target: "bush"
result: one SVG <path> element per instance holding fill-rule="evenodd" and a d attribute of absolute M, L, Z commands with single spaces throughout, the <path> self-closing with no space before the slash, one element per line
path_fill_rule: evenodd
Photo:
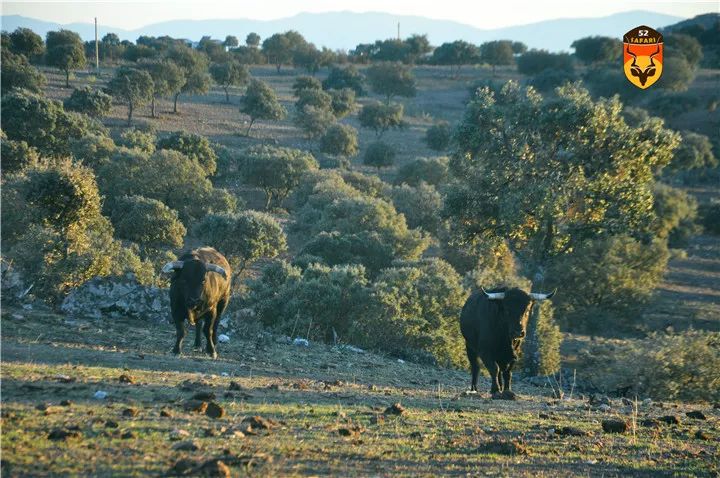
<path fill-rule="evenodd" d="M 370 144 L 367 149 L 363 158 L 363 164 L 377 168 L 378 170 L 382 167 L 392 166 L 394 164 L 395 152 L 393 148 L 386 143 L 378 141 Z"/>
<path fill-rule="evenodd" d="M 64 109 L 86 114 L 92 117 L 102 117 L 108 114 L 112 105 L 112 97 L 109 95 L 98 90 L 95 90 L 88 86 L 78 89 L 74 89 L 70 97 L 65 100 L 64 105 Z"/>
<path fill-rule="evenodd" d="M 345 157 L 341 156 L 322 156 L 318 161 L 320 169 L 345 169 L 349 168 L 351 164 L 350 160 Z"/>
<path fill-rule="evenodd" d="M 358 116 L 358 120 L 363 127 L 374 130 L 378 138 L 382 136 L 388 129 L 396 129 L 404 127 L 403 116 L 403 105 L 395 103 L 387 105 L 377 102 L 372 102 L 363 107 Z"/>
<path fill-rule="evenodd" d="M 707 136 L 694 133 L 690 131 L 682 131 L 682 143 L 675 151 L 674 158 L 665 169 L 671 172 L 685 171 L 697 169 L 717 167 L 719 163 L 712 150 L 712 144 Z"/>
<path fill-rule="evenodd" d="M 362 266 L 337 266 L 332 268 L 318 264 L 312 264 L 302 271 L 285 263 L 275 263 L 265 268 L 261 279 L 249 283 L 249 291 L 248 303 L 255 311 L 259 319 L 266 325 L 272 327 L 279 332 L 292 336 L 333 343 L 336 336 L 343 341 L 354 343 L 350 331 L 355 323 L 364 321 L 372 307 L 372 295 Z"/>
<path fill-rule="evenodd" d="M 274 258 L 287 249 L 286 237 L 279 223 L 270 215 L 255 211 L 245 211 L 238 213 L 209 214 L 193 228 L 194 235 L 207 244 L 211 244 L 226 255 L 238 274 L 243 271 L 252 263 L 262 257 Z"/>
<path fill-rule="evenodd" d="M 349 158 L 358 154 L 358 145 L 357 132 L 352 126 L 339 124 L 335 124 L 327 129 L 325 133 L 320 140 L 320 151 L 327 154 L 335 156 L 341 156 Z"/>
<path fill-rule="evenodd" d="M 571 71 L 552 69 L 546 69 L 530 77 L 529 84 L 539 91 L 544 92 L 548 92 L 561 85 L 568 82 L 573 82 L 577 80 L 577 75 Z"/>
<path fill-rule="evenodd" d="M 392 200 L 398 212 L 403 213 L 410 228 L 420 228 L 432 234 L 436 233 L 441 221 L 440 214 L 443 204 L 442 197 L 434 187 L 425 183 L 420 183 L 417 187 L 413 187 L 406 184 L 394 187 L 392 191 Z"/>
<path fill-rule="evenodd" d="M 304 233 L 310 238 L 324 231 L 337 231 L 343 234 L 377 233 L 383 243 L 391 247 L 395 256 L 399 258 L 416 259 L 428 245 L 428 241 L 420 232 L 408 229 L 404 216 L 398 214 L 393 205 L 384 200 L 365 196 L 335 175 L 316 183 L 307 196 L 301 190 L 295 199 L 305 203 L 299 204 L 295 222 L 292 227 L 294 231 Z"/>
<path fill-rule="evenodd" d="M 3 47 L 1 53 L 0 70 L 0 86 L 3 95 L 14 89 L 23 89 L 37 93 L 41 93 L 43 87 L 47 82 L 45 76 L 32 66 L 24 56 L 14 54 Z"/>
<path fill-rule="evenodd" d="M 77 113 L 65 111 L 61 103 L 23 90 L 19 90 L 3 95 L 2 100 L 2 129 L 9 139 L 13 140 L 26 141 L 28 145 L 36 148 L 42 156 L 62 157 L 70 155 L 70 141 L 91 134 L 107 136 L 107 130 L 98 123 L 87 116 Z"/>
<path fill-rule="evenodd" d="M 154 133 L 144 131 L 134 128 L 130 128 L 123 131 L 117 143 L 119 146 L 123 146 L 130 149 L 136 149 L 143 152 L 151 154 L 155 152 L 156 137 Z"/>
<path fill-rule="evenodd" d="M 374 277 L 384 268 L 391 264 L 394 258 L 394 252 L 391 246 L 383 242 L 382 238 L 378 233 L 369 231 L 362 231 L 358 233 L 341 233 L 337 231 L 327 232 L 322 231 L 304 245 L 298 257 L 312 257 L 316 259 L 312 262 L 317 262 L 332 266 L 347 264 L 363 265 L 367 270 L 369 276 Z"/>
<path fill-rule="evenodd" d="M 92 171 L 85 167 L 68 162 L 29 170 L 26 175 L 18 176 L 3 186 L 3 240 L 7 255 L 34 286 L 33 291 L 37 296 L 52 302 L 59 301 L 71 288 L 79 286 L 92 277 L 122 273 L 128 270 L 135 272 L 141 281 L 151 281 L 153 276 L 152 268 L 142 263 L 135 254 L 113 239 L 113 229 L 109 221 L 100 214 L 100 197 Z"/>
<path fill-rule="evenodd" d="M 448 157 L 436 157 L 434 158 L 418 158 L 400 167 L 397 172 L 394 179 L 394 185 L 407 184 L 411 186 L 416 186 L 422 182 L 435 186 L 439 186 L 447 181 L 448 177 Z"/>
<path fill-rule="evenodd" d="M 685 57 L 681 55 L 675 56 L 664 56 L 662 75 L 658 81 L 658 86 L 663 89 L 675 91 L 683 91 L 687 90 L 690 83 L 694 80 L 696 72 L 693 66 L 689 63 Z"/>
<path fill-rule="evenodd" d="M 116 146 L 112 139 L 106 136 L 89 134 L 78 139 L 72 139 L 70 143 L 71 154 L 76 160 L 89 167 L 96 168 L 102 163 L 108 161 L 116 151 Z"/>
<path fill-rule="evenodd" d="M 355 171 L 343 171 L 340 174 L 344 182 L 351 186 L 365 195 L 372 197 L 388 200 L 391 199 L 391 186 L 375 175 L 368 175 Z"/>
<path fill-rule="evenodd" d="M 317 89 L 304 89 L 299 92 L 297 101 L 295 102 L 295 106 L 298 111 L 301 111 L 304 107 L 309 106 L 328 111 L 331 111 L 332 100 L 332 96 L 324 91 Z"/>
<path fill-rule="evenodd" d="M 595 331 L 632 325 L 638 311 L 651 297 L 653 292 L 662 279 L 670 255 L 664 240 L 656 240 L 646 245 L 627 236 L 618 236 L 604 239 L 589 240 L 580 245 L 572 255 L 559 256 L 548 270 L 547 277 L 552 279 L 547 288 L 557 287 L 572 292 L 565 294 L 558 293 L 553 300 L 563 319 L 563 325 L 571 330 L 584 330 Z"/>
<path fill-rule="evenodd" d="M 0 142 L 0 170 L 4 176 L 22 171 L 26 169 L 39 164 L 40 157 L 36 149 L 31 147 L 24 141 L 16 141 L 3 138 Z"/>
<path fill-rule="evenodd" d="M 601 384 L 605 390 L 612 390 L 631 385 L 633 393 L 643 397 L 651 397 L 663 400 L 704 401 L 712 402 L 720 399 L 720 354 L 720 333 L 715 332 L 690 330 L 674 335 L 654 333 L 647 338 L 631 344 L 626 348 L 613 351 L 614 358 Z"/>
<path fill-rule="evenodd" d="M 707 204 L 703 204 L 699 209 L 700 220 L 706 233 L 717 235 L 720 235 L 720 201 L 714 201 Z"/>
<path fill-rule="evenodd" d="M 258 145 L 248 148 L 242 152 L 239 159 L 242 165 L 240 169 L 245 183 L 262 189 L 266 195 L 266 210 L 275 202 L 276 207 L 281 207 L 283 201 L 298 184 L 302 176 L 306 173 L 318 169 L 317 162 L 311 153 L 301 150 L 281 147 L 265 146 Z"/>
<path fill-rule="evenodd" d="M 438 151 L 443 151 L 447 149 L 450 143 L 451 137 L 451 129 L 449 123 L 445 121 L 442 121 L 430 127 L 426 132 L 425 141 L 429 148 Z"/>
<path fill-rule="evenodd" d="M 374 295 L 379 304 L 379 313 L 368 316 L 365 321 L 356 323 L 353 334 L 361 344 L 413 360 L 428 358 L 442 365 L 465 366 L 467 361 L 463 343 L 458 334 L 458 318 L 468 293 L 462 286 L 460 277 L 448 263 L 439 259 L 428 259 L 413 263 L 402 263 L 383 271 L 373 285 Z"/>
<path fill-rule="evenodd" d="M 237 206 L 237 200 L 225 190 L 213 188 L 212 184 L 205 176 L 205 171 L 198 163 L 175 151 L 165 150 L 158 151 L 151 155 L 137 150 L 119 150 L 110 161 L 100 166 L 98 176 L 100 188 L 107 199 L 106 207 L 112 210 L 114 200 L 126 195 L 137 195 L 159 200 L 172 209 L 178 211 L 179 217 L 186 225 L 212 212 L 233 212 Z"/>
<path fill-rule="evenodd" d="M 279 102 L 275 91 L 266 83 L 260 80 L 253 79 L 247 88 L 246 93 L 241 100 L 240 112 L 249 116 L 251 120 L 246 133 L 249 136 L 250 129 L 255 121 L 259 119 L 270 120 L 279 120 L 285 118 L 288 112 L 285 109 Z"/>
<path fill-rule="evenodd" d="M 292 86 L 293 93 L 298 98 L 303 90 L 321 90 L 322 86 L 321 82 L 317 79 L 313 77 L 305 76 L 298 76 L 295 80 Z"/>
<path fill-rule="evenodd" d="M 130 241 L 139 245 L 146 255 L 155 253 L 164 249 L 179 248 L 183 245 L 183 239 L 186 233 L 186 229 L 178 217 L 177 211 L 170 209 L 160 201 L 139 196 L 125 196 L 114 202 L 114 207 L 111 213 L 111 220 L 115 228 L 116 237 Z"/>
<path fill-rule="evenodd" d="M 328 90 L 332 98 L 331 106 L 334 116 L 339 119 L 343 118 L 352 112 L 355 107 L 355 91 L 349 88 L 344 88 L 340 90 Z"/>
<path fill-rule="evenodd" d="M 534 75 L 540 73 L 545 70 L 551 69 L 563 71 L 572 72 L 574 68 L 572 57 L 566 53 L 553 53 L 543 50 L 531 50 L 526 52 L 517 58 L 517 68 L 519 73 L 526 75 Z"/>
<path fill-rule="evenodd" d="M 663 117 L 663 118 L 670 119 L 674 117 L 687 112 L 695 108 L 699 105 L 699 100 L 696 95 L 687 93 L 674 93 L 669 92 L 665 93 L 658 93 L 650 97 L 646 105 L 651 114 Z"/>
<path fill-rule="evenodd" d="M 161 150 L 165 149 L 178 151 L 193 160 L 199 163 L 208 176 L 212 176 L 215 172 L 217 167 L 217 156 L 210 142 L 206 137 L 199 135 L 180 131 L 173 133 L 168 137 L 160 139 L 157 144 L 157 149 Z"/>
<path fill-rule="evenodd" d="M 307 137 L 311 139 L 320 138 L 335 121 L 335 118 L 331 110 L 307 105 L 295 111 L 294 122 L 297 127 L 304 131 Z"/>
<path fill-rule="evenodd" d="M 415 79 L 410 68 L 406 65 L 399 63 L 381 63 L 370 66 L 365 72 L 369 83 L 374 93 L 385 96 L 387 104 L 393 96 L 414 97 L 416 93 Z"/>
<path fill-rule="evenodd" d="M 527 335 L 522 348 L 522 356 L 519 361 L 521 369 L 526 376 L 545 376 L 557 373 L 560 368 L 560 347 L 562 340 L 562 335 L 559 328 L 554 321 L 554 313 L 551 301 L 542 301 L 534 307 L 533 316 L 528 325 Z"/>
<path fill-rule="evenodd" d="M 697 201 L 691 196 L 682 190 L 659 183 L 655 185 L 655 193 L 654 209 L 656 217 L 655 233 L 659 238 L 668 239 L 669 247 L 678 248 L 685 247 L 690 237 L 700 232 L 700 228 L 695 222 L 697 218 Z"/>
<path fill-rule="evenodd" d="M 340 90 L 344 88 L 348 88 L 353 90 L 357 96 L 362 96 L 364 92 L 362 85 L 363 81 L 362 76 L 354 66 L 351 65 L 345 68 L 335 67 L 332 68 L 327 78 L 323 81 L 322 86 L 324 90 Z"/>

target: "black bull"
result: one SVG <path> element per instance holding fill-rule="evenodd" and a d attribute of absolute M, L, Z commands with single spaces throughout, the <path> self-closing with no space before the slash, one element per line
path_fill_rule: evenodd
<path fill-rule="evenodd" d="M 507 290 L 503 289 L 487 292 L 483 290 L 473 293 L 466 302 L 462 310 L 460 318 L 461 331 L 465 340 L 467 354 L 471 369 L 471 392 L 477 392 L 477 383 L 481 360 L 489 372 L 492 384 L 491 391 L 493 398 L 513 399 L 515 395 L 511 390 L 511 374 L 523 339 L 534 302 L 550 298 L 555 293 L 545 294 L 534 293 L 530 294 L 516 288 Z"/>
<path fill-rule="evenodd" d="M 213 248 L 203 247 L 183 254 L 178 260 L 166 264 L 162 271 L 166 273 L 172 273 L 170 289 L 171 312 L 177 333 L 176 342 L 173 350 L 174 354 L 181 354 L 182 342 L 186 334 L 185 321 L 196 326 L 195 348 L 202 348 L 200 329 L 201 325 L 207 342 L 206 351 L 213 358 L 217 357 L 217 328 L 221 317 L 228 304 L 230 296 L 232 271 L 226 258 Z"/>

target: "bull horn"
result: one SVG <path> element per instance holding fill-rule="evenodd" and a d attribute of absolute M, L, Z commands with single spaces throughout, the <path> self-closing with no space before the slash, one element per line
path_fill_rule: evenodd
<path fill-rule="evenodd" d="M 167 273 L 173 272 L 173 271 L 178 269 L 182 269 L 184 265 L 184 262 L 180 261 L 173 261 L 164 265 L 162 269 L 162 273 L 169 274 Z"/>
<path fill-rule="evenodd" d="M 223 276 L 223 278 L 227 279 L 227 274 L 224 268 L 221 267 L 215 264 L 210 264 L 210 263 L 206 265 L 206 269 L 213 272 L 217 273 Z"/>
<path fill-rule="evenodd" d="M 555 294 L 557 292 L 557 288 L 550 293 L 545 294 L 541 293 L 531 293 L 529 294 L 532 299 L 538 301 L 546 300 L 552 298 Z"/>
<path fill-rule="evenodd" d="M 491 300 L 501 300 L 505 298 L 505 293 L 503 292 L 499 292 L 495 293 L 487 292 L 482 286 L 481 288 L 482 292 Z"/>

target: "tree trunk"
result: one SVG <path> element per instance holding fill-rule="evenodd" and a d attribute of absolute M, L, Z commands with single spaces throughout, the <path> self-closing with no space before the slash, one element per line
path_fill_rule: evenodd
<path fill-rule="evenodd" d="M 254 118 L 253 120 L 252 117 L 250 123 L 246 132 L 246 137 L 249 137 L 250 130 L 254 122 Z"/>
<path fill-rule="evenodd" d="M 266 194 L 266 199 L 265 210 L 268 211 L 270 207 L 272 200 L 272 193 L 268 192 Z"/>
<path fill-rule="evenodd" d="M 156 118 L 156 110 L 155 97 L 153 96 L 151 100 L 151 116 L 152 118 Z"/>
<path fill-rule="evenodd" d="M 70 87 L 69 80 L 69 69 L 67 69 L 65 70 L 66 74 L 66 88 L 68 88 Z"/>
<path fill-rule="evenodd" d="M 226 103 L 230 104 L 229 95 L 229 89 L 226 85 L 224 88 L 226 95 Z"/>
<path fill-rule="evenodd" d="M 277 63 L 279 64 L 276 64 L 277 73 L 280 73 L 281 68 L 282 64 L 281 63 Z"/>
<path fill-rule="evenodd" d="M 174 96 L 174 107 L 173 111 L 174 113 L 178 113 L 177 105 L 178 103 L 178 98 L 180 94 L 181 93 L 176 93 Z"/>
<path fill-rule="evenodd" d="M 132 125 L 131 124 L 133 111 L 133 103 L 131 102 L 129 102 L 128 107 L 128 126 Z"/>

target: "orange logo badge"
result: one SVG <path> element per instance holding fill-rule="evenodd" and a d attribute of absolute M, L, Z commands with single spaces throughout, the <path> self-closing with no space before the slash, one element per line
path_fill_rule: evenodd
<path fill-rule="evenodd" d="M 630 82 L 642 89 L 646 89 L 655 83 L 661 76 L 663 68 L 663 38 L 661 33 L 647 26 L 638 26 L 625 34 L 623 41 L 623 62 L 625 75 Z"/>

